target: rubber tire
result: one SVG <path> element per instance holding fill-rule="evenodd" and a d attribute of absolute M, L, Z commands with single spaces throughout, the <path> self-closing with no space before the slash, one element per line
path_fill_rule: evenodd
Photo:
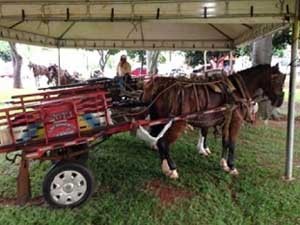
<path fill-rule="evenodd" d="M 49 171 L 44 178 L 43 185 L 43 194 L 44 198 L 48 204 L 52 207 L 57 208 L 72 208 L 80 206 L 82 204 L 88 200 L 91 196 L 94 190 L 95 183 L 94 178 L 92 172 L 83 165 L 77 162 L 67 161 L 60 161 L 60 162 L 53 166 Z M 87 186 L 87 190 L 79 201 L 69 205 L 65 205 L 59 204 L 55 201 L 53 199 L 50 194 L 50 187 L 52 182 L 56 175 L 63 171 L 67 171 L 65 170 L 74 170 L 81 174 L 86 180 Z"/>

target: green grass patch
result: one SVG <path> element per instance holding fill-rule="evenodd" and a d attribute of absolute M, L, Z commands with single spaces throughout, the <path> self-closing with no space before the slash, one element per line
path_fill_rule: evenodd
<path fill-rule="evenodd" d="M 164 177 L 161 172 L 158 154 L 149 150 L 144 143 L 126 134 L 116 135 L 92 150 L 88 164 L 94 173 L 97 183 L 97 189 L 91 200 L 81 207 L 70 210 L 54 210 L 45 205 L 41 206 L 28 206 L 24 207 L 0 206 L 0 224 L 11 225 L 22 224 L 43 224 L 47 225 L 74 224 L 106 224 L 212 224 L 216 225 L 231 224 L 279 224 L 292 225 L 300 223 L 299 207 L 300 203 L 300 172 L 299 167 L 295 167 L 295 174 L 296 180 L 290 183 L 284 182 L 281 178 L 283 174 L 285 145 L 285 130 L 266 126 L 250 127 L 243 127 L 237 147 L 237 166 L 240 172 L 239 177 L 234 178 L 220 170 L 219 165 L 221 141 L 211 136 L 209 142 L 213 153 L 211 157 L 207 158 L 199 156 L 195 149 L 197 140 L 197 132 L 192 132 L 183 136 L 172 148 L 172 155 L 177 164 L 180 177 L 178 181 L 172 181 Z M 179 200 L 172 204 L 168 205 L 163 204 L 158 197 L 146 188 L 146 184 L 153 180 L 158 181 L 167 187 L 180 189 L 192 193 L 190 197 Z M 1 196 L 14 197 L 17 167 L 8 163 L 1 155 L 0 162 L 0 190 Z M 49 167 L 49 163 L 39 163 L 35 162 L 31 166 L 32 189 L 34 196 L 41 194 L 41 185 L 44 175 Z M 295 161 L 299 163 L 300 131 L 296 131 Z"/>

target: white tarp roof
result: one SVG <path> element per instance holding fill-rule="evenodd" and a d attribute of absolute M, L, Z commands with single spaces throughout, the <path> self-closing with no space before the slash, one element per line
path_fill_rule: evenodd
<path fill-rule="evenodd" d="M 288 22 L 294 20 L 295 0 L 189 0 L 185 1 L 181 0 L 130 0 L 124 1 L 114 0 L 110 1 L 102 0 L 52 0 L 48 1 L 26 0 L 0 0 L 0 38 L 24 43 L 48 46 L 101 48 L 170 49 L 231 49 L 235 46 L 245 42 L 253 40 L 288 25 Z"/>

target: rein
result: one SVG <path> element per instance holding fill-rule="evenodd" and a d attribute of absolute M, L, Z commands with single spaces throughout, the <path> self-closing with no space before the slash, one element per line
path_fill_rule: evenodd
<path fill-rule="evenodd" d="M 146 107 L 146 108 L 141 111 L 134 113 L 128 113 L 125 115 L 130 116 L 136 116 L 141 115 L 148 111 L 156 102 L 162 95 L 172 88 L 181 83 L 186 83 L 190 85 L 197 85 L 202 86 L 206 85 L 220 83 L 224 81 L 222 80 L 216 80 L 218 81 L 202 82 L 197 82 L 181 81 L 177 81 L 168 87 L 164 89 L 160 92 L 159 93 Z M 197 108 L 200 108 L 198 105 Z M 197 104 L 199 104 L 198 102 Z"/>
<path fill-rule="evenodd" d="M 248 89 L 241 75 L 237 73 L 233 76 L 236 82 L 240 92 L 242 96 L 242 99 L 236 99 L 235 101 L 239 103 L 240 103 L 242 108 L 246 108 L 246 110 L 243 116 L 247 122 L 253 122 L 254 120 L 252 113 L 252 109 L 254 106 L 255 102 L 251 97 Z"/>

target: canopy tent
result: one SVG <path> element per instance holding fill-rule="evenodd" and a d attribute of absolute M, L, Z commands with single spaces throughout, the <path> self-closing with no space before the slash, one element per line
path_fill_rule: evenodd
<path fill-rule="evenodd" d="M 2 0 L 0 4 L 0 38 L 25 43 L 47 46 L 94 48 L 151 49 L 217 49 L 221 50 L 232 49 L 236 46 L 273 32 L 287 25 L 289 20 L 293 19 L 295 10 L 295 0 L 262 0 L 258 1 L 248 0 L 220 0 L 216 1 L 208 0 L 190 0 L 186 1 L 180 0 L 130 0 L 124 1 L 114 0 L 110 1 L 90 0 L 68 0 L 64 1 L 56 0 L 45 1 L 29 0 L 18 1 L 14 0 Z"/>
<path fill-rule="evenodd" d="M 230 50 L 242 44 L 272 33 L 293 23 L 293 38 L 291 62 L 291 75 L 290 80 L 288 126 L 287 132 L 286 167 L 285 178 L 292 179 L 294 123 L 294 99 L 297 55 L 299 32 L 299 0 L 185 0 L 129 0 L 125 1 L 115 0 L 41 0 L 0 0 L 0 39 L 36 45 L 58 47 L 93 48 L 146 49 L 179 49 L 212 50 Z"/>

